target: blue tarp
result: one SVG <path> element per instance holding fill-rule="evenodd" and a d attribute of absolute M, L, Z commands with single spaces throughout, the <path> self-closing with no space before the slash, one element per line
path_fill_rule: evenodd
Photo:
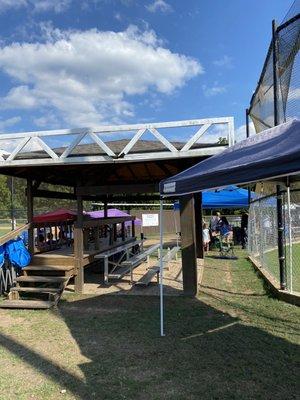
<path fill-rule="evenodd" d="M 246 208 L 249 206 L 248 201 L 248 190 L 239 188 L 236 185 L 232 185 L 225 188 L 217 190 L 204 191 L 202 195 L 202 200 L 203 208 L 208 209 L 215 208 L 213 209 L 219 208 L 217 209 L 226 208 Z M 179 209 L 179 203 L 175 203 L 174 208 L 175 210 Z M 251 195 L 252 199 L 255 195 L 253 192 Z"/>
<path fill-rule="evenodd" d="M 172 177 L 160 182 L 160 192 L 164 197 L 171 196 L 175 197 L 221 187 L 230 184 L 245 184 L 262 180 L 276 178 L 300 173 L 300 120 L 293 120 L 293 121 L 282 124 L 240 142 L 220 153 L 199 163 L 192 167 Z"/>

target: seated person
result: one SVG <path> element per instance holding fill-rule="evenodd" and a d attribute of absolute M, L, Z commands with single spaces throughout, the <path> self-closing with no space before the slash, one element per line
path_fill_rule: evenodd
<path fill-rule="evenodd" d="M 219 229 L 220 234 L 224 239 L 227 242 L 231 241 L 233 238 L 233 232 L 231 227 L 226 217 L 224 216 L 222 216 L 220 222 L 218 226 L 218 231 Z"/>
<path fill-rule="evenodd" d="M 37 244 L 36 245 L 37 249 L 41 252 L 49 250 L 49 245 L 45 242 L 45 238 L 43 234 L 40 233 L 38 236 L 37 240 Z"/>
<path fill-rule="evenodd" d="M 54 244 L 53 237 L 53 235 L 50 231 L 47 235 L 47 244 L 50 245 Z"/>
<path fill-rule="evenodd" d="M 212 237 L 217 236 L 219 232 L 218 231 L 218 227 L 221 221 L 221 216 L 220 212 L 215 212 L 211 219 L 210 224 L 210 229 Z"/>
<path fill-rule="evenodd" d="M 69 243 L 68 242 L 68 241 L 65 231 L 61 229 L 58 234 L 58 243 L 62 245 L 65 244 Z"/>

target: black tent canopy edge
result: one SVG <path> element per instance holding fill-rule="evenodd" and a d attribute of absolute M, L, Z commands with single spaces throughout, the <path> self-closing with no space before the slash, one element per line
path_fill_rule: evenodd
<path fill-rule="evenodd" d="M 300 120 L 295 119 L 291 121 L 267 130 L 255 137 L 251 137 L 212 157 L 176 175 L 160 182 L 160 193 L 162 197 L 173 197 L 186 195 L 195 193 L 209 189 L 214 189 L 226 186 L 232 184 L 244 185 L 263 180 L 273 180 L 282 178 L 291 175 L 296 175 L 300 173 Z M 242 162 L 238 162 L 241 158 Z"/>

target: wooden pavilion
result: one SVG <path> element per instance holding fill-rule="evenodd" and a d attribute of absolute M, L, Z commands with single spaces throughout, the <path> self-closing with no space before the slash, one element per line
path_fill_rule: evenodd
<path fill-rule="evenodd" d="M 33 201 L 35 197 L 75 200 L 77 205 L 77 217 L 74 227 L 74 248 L 69 254 L 57 255 L 57 263 L 62 263 L 65 256 L 67 264 L 71 264 L 76 291 L 82 292 L 84 285 L 84 267 L 92 262 L 96 254 L 119 244 L 116 239 L 116 226 L 120 223 L 122 227 L 121 238 L 122 242 L 135 239 L 134 217 L 109 218 L 106 214 L 102 220 L 91 220 L 83 215 L 83 200 L 108 202 L 121 200 L 134 201 L 140 196 L 154 198 L 158 192 L 158 185 L 160 181 L 178 173 L 211 156 L 218 153 L 234 143 L 234 130 L 232 117 L 151 124 L 127 125 L 71 130 L 32 132 L 2 135 L 0 141 L 11 140 L 14 144 L 9 155 L 4 152 L 0 155 L 0 173 L 7 175 L 27 179 L 27 212 L 29 232 L 29 250 L 34 254 L 34 230 L 41 227 L 33 222 L 34 214 Z M 189 195 L 181 197 L 181 238 L 184 293 L 194 296 L 197 291 L 197 276 L 196 255 L 202 258 L 201 209 L 201 198 L 197 195 Z M 85 245 L 84 231 L 89 228 L 98 230 L 107 225 L 112 227 L 113 236 L 105 246 L 98 243 L 95 251 L 88 251 Z M 185 129 L 195 127 L 193 134 L 185 141 L 171 140 L 160 132 L 164 129 Z M 226 141 L 221 143 L 204 142 L 203 138 L 210 128 L 222 126 Z M 42 182 L 66 186 L 72 189 L 69 193 L 39 189 Z M 126 132 L 132 132 L 131 139 L 105 140 L 105 138 Z M 125 237 L 125 223 L 130 220 L 132 224 L 130 237 Z M 63 146 L 52 146 L 60 139 L 67 143 Z M 28 151 L 29 144 L 33 144 L 41 150 Z M 141 138 L 145 133 L 152 135 L 152 140 Z"/>

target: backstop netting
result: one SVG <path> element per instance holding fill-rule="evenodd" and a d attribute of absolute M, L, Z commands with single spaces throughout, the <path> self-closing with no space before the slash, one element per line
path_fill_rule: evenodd
<path fill-rule="evenodd" d="M 255 199 L 250 205 L 249 214 L 248 237 L 248 251 L 251 256 L 279 286 L 280 280 L 278 249 L 277 205 L 277 201 L 276 194 Z M 281 192 L 283 203 L 284 241 L 285 263 L 285 278 L 288 292 L 300 292 L 300 189 L 286 189 Z"/>
<path fill-rule="evenodd" d="M 282 24 L 275 29 L 274 35 L 270 44 L 267 55 L 259 81 L 250 103 L 249 114 L 253 122 L 256 133 L 260 132 L 275 125 L 275 105 L 277 110 L 277 124 L 282 123 L 294 118 L 300 118 L 300 61 L 299 57 L 300 39 L 300 0 L 296 0 L 282 23 Z"/>

